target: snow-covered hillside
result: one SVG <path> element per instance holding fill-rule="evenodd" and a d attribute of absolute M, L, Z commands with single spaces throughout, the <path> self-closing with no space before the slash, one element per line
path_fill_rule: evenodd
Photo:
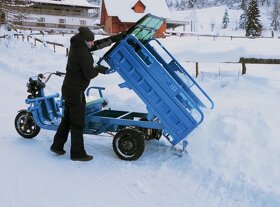
<path fill-rule="evenodd" d="M 1 125 L 0 146 L 0 206 L 6 207 L 67 206 L 100 207 L 153 206 L 189 206 L 198 207 L 231 206 L 274 207 L 280 206 L 280 139 L 279 125 L 280 119 L 279 105 L 280 97 L 280 66 L 248 66 L 248 75 L 240 76 L 240 65 L 205 63 L 200 66 L 202 72 L 196 80 L 209 94 L 215 102 L 215 110 L 205 110 L 206 115 L 205 120 L 196 130 L 187 137 L 189 143 L 187 151 L 182 158 L 175 155 L 182 147 L 181 142 L 174 148 L 163 138 L 159 141 L 148 141 L 142 158 L 134 162 L 121 161 L 114 153 L 111 144 L 112 138 L 106 134 L 98 136 L 85 136 L 85 143 L 88 154 L 93 154 L 94 158 L 91 162 L 83 163 L 72 162 L 69 158 L 69 140 L 65 148 L 67 152 L 64 156 L 56 156 L 49 151 L 54 132 L 42 130 L 36 138 L 29 140 L 21 138 L 14 129 L 14 118 L 19 110 L 27 107 L 24 101 L 26 97 L 26 83 L 30 76 L 49 71 L 64 70 L 66 62 L 65 52 L 63 49 L 54 54 L 51 48 L 40 46 L 34 47 L 31 43 L 11 38 L 6 40 L 0 39 L 0 121 Z M 106 86 L 105 93 L 111 108 L 122 110 L 145 111 L 145 107 L 139 98 L 131 91 L 118 88 L 117 84 L 123 82 L 117 73 L 109 75 L 101 75 L 92 81 L 92 85 Z M 215 46 L 212 39 L 199 40 L 187 37 L 177 38 L 169 37 L 162 41 L 171 53 L 177 56 L 190 73 L 194 74 L 193 64 L 184 62 L 183 54 L 188 55 L 190 48 L 197 46 L 197 50 L 209 55 L 214 54 L 220 55 L 227 52 L 227 47 L 222 47 L 226 39 L 221 40 L 220 46 Z M 47 93 L 59 92 L 63 79 L 56 77 L 49 81 Z M 69 36 L 52 36 L 59 42 L 69 42 Z M 236 41 L 237 47 L 251 48 L 250 43 Z M 266 46 L 268 47 L 278 44 L 279 40 L 275 39 Z M 101 50 L 94 55 L 100 56 L 107 50 Z M 263 40 L 254 40 L 260 48 Z M 263 55 L 260 50 L 254 54 Z M 276 50 L 270 54 L 277 56 Z"/>
<path fill-rule="evenodd" d="M 193 32 L 199 34 L 210 34 L 220 36 L 228 35 L 239 36 L 245 36 L 245 29 L 239 29 L 239 25 L 240 17 L 243 11 L 239 8 L 240 9 L 229 8 L 224 5 L 222 6 L 197 9 L 194 8 L 189 10 L 183 11 L 171 11 L 171 19 L 184 20 L 190 22 L 185 28 L 185 32 Z M 271 37 L 271 27 L 270 29 L 271 20 L 272 8 L 268 7 L 260 7 L 260 19 L 262 23 L 263 27 L 263 31 L 262 35 L 267 37 Z M 227 28 L 225 29 L 222 28 L 222 22 L 224 14 L 226 9 L 227 9 L 229 16 L 229 23 Z M 177 31 L 183 31 L 183 26 L 175 29 Z M 279 32 L 276 34 L 274 34 L 279 36 Z"/>

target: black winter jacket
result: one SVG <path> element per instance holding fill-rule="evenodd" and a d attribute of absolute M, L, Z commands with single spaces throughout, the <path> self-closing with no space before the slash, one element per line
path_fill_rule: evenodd
<path fill-rule="evenodd" d="M 78 34 L 75 34 L 70 40 L 71 45 L 70 48 L 67 65 L 66 70 L 66 75 L 63 84 L 62 90 L 62 94 L 65 100 L 70 103 L 81 103 L 83 94 L 85 90 L 88 86 L 91 80 L 98 75 L 98 71 L 94 67 L 94 61 L 91 52 L 92 51 L 104 48 L 104 47 L 109 46 L 114 42 L 111 37 L 95 41 L 95 45 L 90 49 L 88 48 L 84 39 Z"/>

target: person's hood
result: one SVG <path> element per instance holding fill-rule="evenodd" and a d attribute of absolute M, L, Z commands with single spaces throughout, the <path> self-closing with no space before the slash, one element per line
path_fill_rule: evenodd
<path fill-rule="evenodd" d="M 86 43 L 84 39 L 78 34 L 77 34 L 70 38 L 71 47 L 77 47 L 86 46 Z"/>

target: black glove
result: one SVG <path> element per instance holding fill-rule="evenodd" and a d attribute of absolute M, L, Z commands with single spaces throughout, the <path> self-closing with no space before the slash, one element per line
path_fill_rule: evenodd
<path fill-rule="evenodd" d="M 127 34 L 126 32 L 122 32 L 116 35 L 111 36 L 112 43 L 113 42 L 118 42 L 122 40 Z"/>
<path fill-rule="evenodd" d="M 109 68 L 105 66 L 99 65 L 100 66 L 96 66 L 95 68 L 99 73 L 106 74 L 106 72 Z"/>

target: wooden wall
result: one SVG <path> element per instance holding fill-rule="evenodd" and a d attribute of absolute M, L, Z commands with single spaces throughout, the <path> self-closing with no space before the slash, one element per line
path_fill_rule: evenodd
<path fill-rule="evenodd" d="M 101 20 L 100 22 L 104 27 L 104 31 L 111 34 L 116 34 L 123 31 L 127 31 L 130 27 L 134 25 L 136 23 L 121 22 L 118 17 L 112 16 L 114 17 L 108 16 L 108 15 L 104 2 L 104 0 L 102 2 L 101 16 Z M 136 13 L 143 13 L 145 9 L 145 5 L 140 1 L 138 1 L 133 8 Z M 166 30 L 167 26 L 165 21 L 164 24 L 163 24 L 155 35 L 155 37 L 163 37 L 165 36 L 164 33 Z"/>

